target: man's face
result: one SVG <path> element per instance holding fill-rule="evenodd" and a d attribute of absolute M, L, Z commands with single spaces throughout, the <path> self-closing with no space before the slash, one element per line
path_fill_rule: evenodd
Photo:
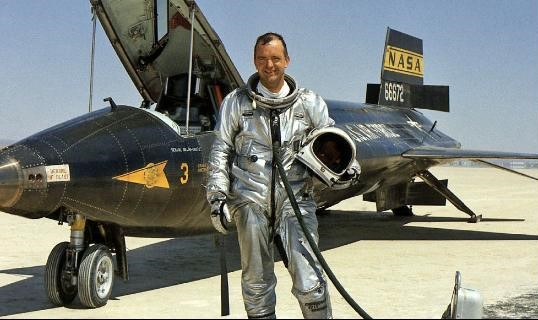
<path fill-rule="evenodd" d="M 269 42 L 264 45 L 258 44 L 255 51 L 254 63 L 259 75 L 261 83 L 268 89 L 274 92 L 278 92 L 284 83 L 284 72 L 290 61 L 288 56 L 286 56 L 282 42 L 277 39 Z"/>
<path fill-rule="evenodd" d="M 333 170 L 340 164 L 341 160 L 341 153 L 336 142 L 329 140 L 323 144 L 318 153 L 317 152 L 317 157 L 326 165 Z"/>

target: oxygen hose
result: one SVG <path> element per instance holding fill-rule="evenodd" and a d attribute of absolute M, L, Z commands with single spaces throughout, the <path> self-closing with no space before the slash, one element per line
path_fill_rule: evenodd
<path fill-rule="evenodd" d="M 274 159 L 276 162 L 279 174 L 283 182 L 292 207 L 293 208 L 298 221 L 315 255 L 333 284 L 341 295 L 356 312 L 364 319 L 372 319 L 353 299 L 342 286 L 326 262 L 314 240 L 304 224 L 301 213 L 288 180 L 280 158 L 279 151 L 277 148 L 273 148 Z"/>

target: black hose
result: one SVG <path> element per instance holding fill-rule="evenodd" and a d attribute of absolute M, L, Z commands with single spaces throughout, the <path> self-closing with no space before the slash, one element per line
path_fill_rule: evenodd
<path fill-rule="evenodd" d="M 274 159 L 276 162 L 280 176 L 283 182 L 292 207 L 293 208 L 298 221 L 313 251 L 324 270 L 338 291 L 353 309 L 364 319 L 372 319 L 353 299 L 342 286 L 326 262 L 318 248 L 314 240 L 304 224 L 301 213 L 288 180 L 279 155 L 279 150 L 275 149 L 273 151 L 274 155 Z"/>

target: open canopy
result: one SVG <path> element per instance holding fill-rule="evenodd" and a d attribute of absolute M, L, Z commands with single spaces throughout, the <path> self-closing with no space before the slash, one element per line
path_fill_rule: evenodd
<path fill-rule="evenodd" d="M 193 60 L 193 74 L 233 88 L 240 86 L 244 83 L 216 33 L 209 24 L 194 1 L 174 0 L 90 0 L 100 22 L 120 59 L 144 100 L 152 102 L 157 102 L 167 77 L 182 74 L 188 74 L 189 70 L 190 39 L 191 27 L 191 13 L 194 9 Z"/>

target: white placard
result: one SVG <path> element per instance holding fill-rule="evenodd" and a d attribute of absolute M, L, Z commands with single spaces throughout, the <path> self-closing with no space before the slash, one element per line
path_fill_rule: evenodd
<path fill-rule="evenodd" d="M 70 173 L 69 166 L 68 164 L 64 164 L 62 165 L 55 165 L 47 166 L 45 167 L 47 178 L 47 182 L 55 182 L 70 181 Z"/>

